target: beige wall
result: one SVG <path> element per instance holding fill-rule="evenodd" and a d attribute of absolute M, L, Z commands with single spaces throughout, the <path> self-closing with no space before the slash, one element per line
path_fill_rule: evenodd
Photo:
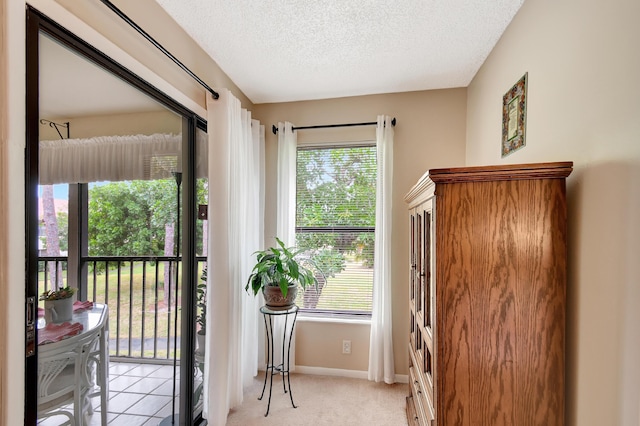
<path fill-rule="evenodd" d="M 7 279 L 7 262 L 8 242 L 6 238 L 7 230 L 7 217 L 8 195 L 7 191 L 8 177 L 6 168 L 7 134 L 7 97 L 6 74 L 7 70 L 6 53 L 6 28 L 4 24 L 5 20 L 5 0 L 0 0 L 0 20 L 3 24 L 0 30 L 0 163 L 1 167 L 0 176 L 0 300 L 7 300 L 7 289 L 5 284 Z M 7 391 L 6 375 L 7 365 L 6 349 L 7 345 L 6 336 L 6 310 L 0 311 L 0 412 L 6 411 L 7 403 L 6 399 Z M 0 425 L 6 424 L 0 415 Z"/>
<path fill-rule="evenodd" d="M 6 295 L 3 311 L 7 321 L 5 340 L 0 341 L 0 345 L 6 345 L 6 357 L 2 359 L 2 388 L 7 390 L 2 399 L 3 408 L 0 412 L 0 425 L 23 425 L 24 389 L 24 336 L 25 300 L 24 296 L 25 234 L 24 209 L 25 191 L 24 187 L 25 91 L 24 67 L 25 61 L 25 26 L 24 3 L 19 1 L 5 1 L 5 18 L 2 22 L 2 27 L 6 32 L 6 62 L 1 62 L 7 66 L 6 96 L 5 100 L 7 108 L 2 110 L 7 113 L 5 152 L 6 156 L 1 168 L 4 176 L 8 176 L 6 197 L 8 208 L 1 210 L 8 224 L 0 233 L 0 239 L 10 248 L 6 254 L 8 266 L 0 283 L 0 294 Z"/>
<path fill-rule="evenodd" d="M 73 118 L 57 118 L 52 120 L 58 123 L 69 122 L 71 138 L 89 138 L 97 136 L 121 136 L 142 134 L 149 135 L 156 133 L 171 134 L 180 134 L 182 130 L 182 117 L 170 111 L 162 111 L 150 112 L 77 117 Z M 40 124 L 39 132 L 40 140 L 56 140 L 60 138 L 55 129 L 47 125 Z M 62 135 L 66 136 L 65 129 L 61 129 Z"/>
<path fill-rule="evenodd" d="M 304 372 L 304 367 L 339 370 L 354 372 L 355 371 L 361 372 L 367 370 L 368 360 L 370 324 L 335 324 L 329 325 L 325 322 L 307 321 L 299 318 L 296 324 L 296 351 L 295 355 L 298 371 Z M 342 354 L 342 340 L 351 340 L 351 354 Z"/>
<path fill-rule="evenodd" d="M 640 52 L 638 45 L 640 38 L 640 3 L 636 0 L 613 0 L 609 2 L 527 0 L 468 88 L 467 131 L 467 165 L 573 160 L 575 169 L 568 181 L 569 222 L 569 251 L 566 372 L 567 424 L 577 426 L 602 425 L 638 425 L 640 421 L 640 274 L 638 258 L 640 250 Z M 501 123 L 501 100 L 504 93 L 528 70 L 527 146 L 504 159 L 500 159 Z"/>
<path fill-rule="evenodd" d="M 80 1 L 74 0 L 55 0 L 61 5 L 108 39 L 125 52 L 134 57 L 200 106 L 206 110 L 205 90 L 187 74 L 133 29 L 97 0 Z M 213 89 L 224 87 L 232 91 L 240 100 L 244 108 L 251 109 L 252 103 L 225 74 L 220 68 L 166 13 L 154 0 L 113 0 L 112 3 L 122 11 Z"/>
<path fill-rule="evenodd" d="M 289 120 L 295 126 L 376 121 L 377 115 L 384 114 L 396 117 L 394 148 L 392 247 L 393 309 L 393 333 L 396 374 L 408 374 L 408 272 L 408 242 L 407 209 L 403 199 L 410 188 L 428 168 L 458 166 L 464 164 L 465 146 L 466 89 L 415 92 L 314 101 L 255 105 L 253 113 L 266 127 L 266 201 L 265 236 L 267 241 L 273 241 L 276 227 L 276 211 L 275 198 L 277 154 L 277 138 L 270 130 L 272 124 Z M 300 322 L 297 329 L 296 364 L 305 366 L 367 371 L 368 366 L 369 327 L 350 324 Z M 375 126 L 365 127 L 298 131 L 298 143 L 354 140 L 375 140 Z M 341 351 L 343 339 L 352 340 L 352 355 L 343 355 Z"/>

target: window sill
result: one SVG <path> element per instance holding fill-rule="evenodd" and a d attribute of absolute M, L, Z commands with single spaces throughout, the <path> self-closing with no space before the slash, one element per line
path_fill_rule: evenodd
<path fill-rule="evenodd" d="M 309 322 L 324 323 L 347 324 L 354 324 L 371 325 L 371 318 L 355 318 L 343 317 L 345 318 L 313 315 L 304 315 L 303 313 L 299 313 L 297 320 L 299 322 Z"/>

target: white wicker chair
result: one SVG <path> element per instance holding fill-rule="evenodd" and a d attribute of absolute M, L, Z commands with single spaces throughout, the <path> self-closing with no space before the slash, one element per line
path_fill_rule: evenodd
<path fill-rule="evenodd" d="M 38 419 L 61 415 L 69 419 L 62 425 L 81 426 L 85 424 L 84 413 L 92 413 L 92 408 L 87 396 L 95 382 L 93 378 L 95 371 L 90 365 L 89 360 L 92 351 L 100 335 L 99 333 L 89 333 L 69 338 L 68 345 L 61 346 L 58 350 L 50 351 L 44 351 L 39 355 L 38 364 Z"/>
<path fill-rule="evenodd" d="M 108 338 L 108 330 L 105 328 L 100 331 L 98 340 L 103 339 L 102 344 L 107 346 L 101 349 L 100 341 L 96 341 L 94 346 L 90 348 L 85 377 L 86 384 L 91 388 L 87 398 L 101 397 L 102 402 L 108 400 L 108 377 L 109 361 Z M 106 426 L 107 418 L 107 407 L 101 405 L 101 423 Z M 89 403 L 89 410 L 92 410 L 93 405 Z M 105 332 L 105 336 L 101 335 Z"/>

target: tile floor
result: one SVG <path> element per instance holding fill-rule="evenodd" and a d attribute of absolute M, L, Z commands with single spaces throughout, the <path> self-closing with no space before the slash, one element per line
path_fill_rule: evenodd
<path fill-rule="evenodd" d="M 112 362 L 110 364 L 108 424 L 115 426 L 121 425 L 132 426 L 157 426 L 162 419 L 172 414 L 173 370 L 173 365 L 162 365 Z M 89 421 L 88 426 L 100 425 L 100 401 L 99 396 L 91 399 L 95 410 Z M 41 426 L 57 426 L 67 418 L 61 416 L 47 418 L 37 424 Z M 176 394 L 179 394 L 179 378 L 176 382 Z M 179 377 L 179 367 L 177 367 L 177 377 Z M 176 397 L 176 409 L 179 401 Z"/>

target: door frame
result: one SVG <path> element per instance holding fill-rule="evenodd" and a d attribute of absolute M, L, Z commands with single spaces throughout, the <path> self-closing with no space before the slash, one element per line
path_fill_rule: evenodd
<path fill-rule="evenodd" d="M 136 75 L 31 6 L 27 6 L 26 13 L 26 131 L 25 168 L 25 241 L 26 247 L 25 278 L 25 304 L 29 297 L 37 297 L 38 267 L 38 207 L 39 105 L 39 34 L 44 33 L 71 50 L 146 94 L 170 110 L 181 116 L 183 120 L 182 165 L 183 175 L 182 223 L 183 235 L 181 248 L 182 256 L 182 275 L 183 289 L 181 297 L 182 307 L 191 306 L 191 309 L 181 309 L 181 340 L 180 349 L 182 354 L 195 353 L 195 327 L 188 326 L 195 323 L 197 269 L 196 254 L 196 175 L 195 171 L 196 147 L 196 130 L 207 131 L 207 124 L 204 119 Z M 188 356 L 181 359 L 179 412 L 180 418 L 179 424 L 192 424 L 200 418 L 193 419 L 193 376 L 194 360 Z M 37 344 L 33 356 L 25 356 L 25 406 L 24 417 L 25 425 L 36 425 L 37 417 Z"/>
<path fill-rule="evenodd" d="M 8 188 L 9 174 L 6 167 L 8 155 L 8 133 L 7 129 L 8 119 L 7 80 L 8 66 L 2 66 L 0 70 L 0 163 L 2 167 L 0 174 L 0 228 L 2 233 L 7 232 L 9 204 Z M 1 371 L 8 366 L 7 357 L 7 329 L 8 319 L 7 310 L 3 309 L 0 315 L 0 359 L 5 360 L 0 368 Z M 3 25 L 0 29 L 0 63 L 7 64 L 7 50 L 6 9 L 5 0 L 0 0 L 0 21 Z M 0 242 L 0 283 L 8 283 L 8 255 L 9 247 L 8 238 L 3 238 Z M 6 398 L 9 388 L 6 373 L 0 373 L 0 412 L 6 412 Z M 8 284 L 3 284 L 0 290 L 0 296 L 6 301 L 9 291 Z M 0 425 L 3 421 L 0 415 Z"/>

